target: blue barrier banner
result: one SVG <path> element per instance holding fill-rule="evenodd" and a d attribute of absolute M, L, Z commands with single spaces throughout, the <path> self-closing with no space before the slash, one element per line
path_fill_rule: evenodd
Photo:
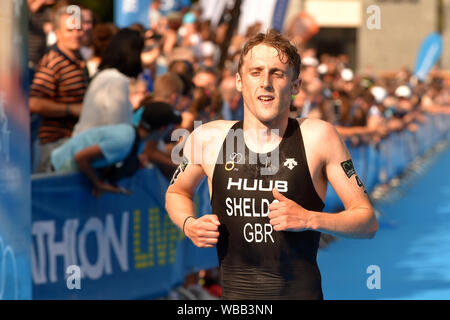
<path fill-rule="evenodd" d="M 0 4 L 0 19 L 2 23 L 2 30 L 0 34 L 0 175 L 0 299 L 31 299 L 31 261 L 30 257 L 31 227 L 30 184 L 29 137 L 29 116 L 27 86 L 28 81 L 27 36 L 28 26 L 26 1 L 2 0 Z"/>
<path fill-rule="evenodd" d="M 157 298 L 168 294 L 172 288 L 183 283 L 185 276 L 192 272 L 219 266 L 215 249 L 200 249 L 194 246 L 171 221 L 165 210 L 164 200 L 168 182 L 158 169 L 142 169 L 132 178 L 121 181 L 122 186 L 132 191 L 131 195 L 104 194 L 99 200 L 90 194 L 90 184 L 81 174 L 75 174 L 35 177 L 32 181 L 33 216 L 32 225 L 33 299 L 126 299 Z M 194 199 L 198 215 L 210 213 L 209 195 L 206 178 L 199 187 Z"/>
<path fill-rule="evenodd" d="M 436 32 L 433 32 L 426 37 L 423 41 L 419 50 L 417 54 L 415 67 L 413 73 L 419 80 L 425 81 L 428 74 L 437 61 L 440 57 L 442 53 L 442 38 L 440 34 Z"/>

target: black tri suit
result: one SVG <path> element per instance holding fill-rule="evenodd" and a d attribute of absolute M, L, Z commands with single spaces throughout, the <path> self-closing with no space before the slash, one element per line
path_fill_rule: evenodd
<path fill-rule="evenodd" d="M 220 235 L 217 246 L 223 294 L 223 299 L 323 299 L 320 273 L 316 260 L 320 237 L 320 232 L 312 231 L 293 232 L 287 231 L 275 231 L 269 223 L 268 206 L 274 200 L 272 189 L 277 188 L 283 195 L 299 204 L 307 210 L 322 211 L 324 204 L 316 192 L 308 168 L 301 131 L 297 120 L 290 118 L 284 136 L 277 148 L 266 154 L 252 152 L 246 147 L 243 136 L 243 121 L 238 122 L 229 130 L 214 168 L 212 183 L 213 194 L 211 199 L 212 213 L 217 215 L 221 224 L 219 228 Z"/>

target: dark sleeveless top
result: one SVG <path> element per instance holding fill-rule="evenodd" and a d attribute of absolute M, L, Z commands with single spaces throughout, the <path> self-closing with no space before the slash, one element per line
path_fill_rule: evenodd
<path fill-rule="evenodd" d="M 322 211 L 324 204 L 314 188 L 308 167 L 300 128 L 296 119 L 289 119 L 287 129 L 278 147 L 266 154 L 251 152 L 244 143 L 242 121 L 235 124 L 229 131 L 215 165 L 212 182 L 213 194 L 211 200 L 212 212 L 217 215 L 221 224 L 219 228 L 220 235 L 217 247 L 222 285 L 222 295 L 224 299 L 323 299 L 320 273 L 316 260 L 320 237 L 320 233 L 315 231 L 290 232 L 273 230 L 268 217 L 268 206 L 274 200 L 272 189 L 277 188 L 283 195 L 299 204 L 307 210 Z"/>

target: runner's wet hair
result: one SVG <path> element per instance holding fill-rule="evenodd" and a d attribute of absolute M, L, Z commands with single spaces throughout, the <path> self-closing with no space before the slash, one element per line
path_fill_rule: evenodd
<path fill-rule="evenodd" d="M 251 49 L 257 45 L 262 44 L 273 47 L 277 50 L 280 60 L 284 63 L 288 63 L 292 67 L 294 74 L 294 79 L 298 78 L 300 74 L 301 58 L 296 47 L 290 43 L 290 41 L 284 37 L 279 33 L 275 30 L 271 29 L 266 33 L 259 33 L 248 40 L 243 47 L 241 55 L 239 60 L 238 69 L 239 74 L 241 74 L 241 70 L 243 63 L 244 58 Z"/>

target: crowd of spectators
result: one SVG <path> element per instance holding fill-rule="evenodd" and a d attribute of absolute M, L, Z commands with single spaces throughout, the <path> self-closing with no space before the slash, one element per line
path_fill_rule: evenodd
<path fill-rule="evenodd" d="M 217 27 L 213 28 L 210 21 L 202 19 L 201 8 L 196 4 L 181 11 L 162 15 L 159 1 L 153 1 L 149 9 L 149 29 L 137 23 L 121 29 L 111 23 L 102 23 L 90 9 L 81 6 L 79 21 L 66 11 L 73 2 L 68 0 L 28 0 L 30 12 L 29 27 L 29 68 L 32 81 L 30 85 L 30 99 L 33 173 L 47 173 L 58 170 L 51 159 L 70 139 L 95 128 L 124 124 L 138 126 L 147 108 L 157 108 L 162 104 L 171 106 L 181 117 L 180 127 L 190 131 L 194 130 L 194 121 L 206 122 L 218 119 L 243 120 L 243 101 L 235 85 L 240 49 L 248 38 L 260 31 L 260 23 L 251 26 L 245 35 L 233 34 L 231 38 L 227 37 L 230 19 L 226 14 Z M 300 93 L 292 98 L 291 117 L 317 117 L 334 124 L 343 138 L 355 145 L 362 143 L 376 143 L 393 131 L 408 130 L 415 131 L 426 118 L 427 113 L 450 113 L 450 77 L 444 77 L 439 70 L 433 70 L 427 81 L 418 81 L 407 68 L 381 76 L 368 71 L 357 74 L 351 69 L 348 55 L 333 56 L 325 53 L 319 54 L 306 43 L 297 42 L 302 59 L 301 75 L 302 83 Z M 169 179 L 178 164 L 172 162 L 171 153 L 174 143 L 170 138 L 170 126 L 164 125 L 157 138 L 147 141 L 139 158 L 142 166 L 152 161 Z"/>

